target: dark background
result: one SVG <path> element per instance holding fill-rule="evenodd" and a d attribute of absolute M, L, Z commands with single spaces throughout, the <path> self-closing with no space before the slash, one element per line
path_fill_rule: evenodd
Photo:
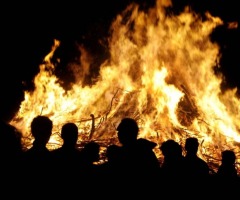
<path fill-rule="evenodd" d="M 51 2 L 37 1 L 25 3 L 26 2 L 8 2 L 1 6 L 1 68 L 0 87 L 1 91 L 0 104 L 0 118 L 6 120 L 10 120 L 18 109 L 20 104 L 23 99 L 23 91 L 28 90 L 33 90 L 33 78 L 38 73 L 39 67 L 47 53 L 49 53 L 54 40 L 57 39 L 61 41 L 61 45 L 57 53 L 61 60 L 61 65 L 58 67 L 57 76 L 64 78 L 66 64 L 72 61 L 78 57 L 79 52 L 77 48 L 78 44 L 83 44 L 100 62 L 105 58 L 98 55 L 104 55 L 105 48 L 98 43 L 99 39 L 107 36 L 110 24 L 114 17 L 124 9 L 129 3 L 134 1 L 140 4 L 141 9 L 146 9 L 150 6 L 154 6 L 155 0 L 106 0 L 98 1 L 89 0 L 87 1 L 63 1 Z M 229 29 L 225 25 L 216 29 L 212 35 L 212 39 L 220 44 L 222 54 L 220 71 L 224 73 L 226 80 L 223 85 L 223 88 L 232 88 L 236 87 L 240 88 L 240 80 L 239 76 L 240 58 L 239 26 L 237 29 Z M 213 15 L 221 17 L 225 22 L 238 21 L 239 25 L 239 13 L 236 0 L 173 0 L 173 6 L 170 11 L 176 13 L 181 12 L 185 5 L 190 5 L 193 10 L 198 13 L 204 15 L 205 11 L 210 11 Z"/>

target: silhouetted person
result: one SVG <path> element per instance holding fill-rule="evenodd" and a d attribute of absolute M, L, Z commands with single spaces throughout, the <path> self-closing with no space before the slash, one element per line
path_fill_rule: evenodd
<path fill-rule="evenodd" d="M 31 123 L 31 133 L 34 139 L 32 147 L 27 150 L 23 153 L 23 159 L 25 167 L 24 166 L 25 180 L 30 190 L 38 195 L 46 195 L 46 193 L 49 193 L 51 182 L 51 175 L 53 168 L 52 161 L 52 157 L 50 151 L 46 146 L 49 140 L 52 133 L 53 123 L 47 116 L 39 116 L 34 117 Z"/>
<path fill-rule="evenodd" d="M 46 160 L 48 162 L 51 155 L 50 152 L 46 146 L 49 140 L 52 133 L 53 123 L 48 117 L 39 115 L 34 118 L 31 123 L 31 133 L 34 139 L 32 146 L 32 147 L 24 152 L 24 158 L 26 158 L 30 163 L 39 165 L 44 164 Z"/>
<path fill-rule="evenodd" d="M 9 166 L 14 165 L 14 162 L 20 161 L 17 159 L 21 158 L 22 154 L 22 145 L 21 143 L 22 133 L 13 126 L 8 123 L 4 122 L 5 121 L 0 121 L 0 156 L 2 161 L 0 162 L 2 163 L 1 166 L 4 166 L 6 163 L 7 167 L 9 162 Z"/>
<path fill-rule="evenodd" d="M 147 190 L 151 188 L 154 190 L 153 187 L 156 180 L 158 180 L 158 174 L 160 169 L 160 165 L 158 160 L 153 150 L 156 146 L 156 143 L 146 139 L 142 138 L 138 138 L 139 130 L 138 124 L 135 119 L 131 118 L 123 118 L 117 128 L 118 139 L 121 145 L 121 150 L 122 156 L 120 157 L 122 162 L 121 167 L 121 172 L 123 183 L 126 187 L 133 184 L 137 187 Z"/>
<path fill-rule="evenodd" d="M 211 191 L 210 187 L 211 185 L 210 174 L 210 170 L 208 165 L 207 162 L 198 156 L 199 143 L 197 138 L 195 137 L 190 137 L 185 140 L 185 154 L 186 152 L 184 159 L 184 176 L 185 174 L 184 180 L 184 184 L 187 189 L 200 194 L 202 195 L 203 198 L 205 194 L 209 194 Z M 202 191 L 201 193 L 199 192 L 200 187 Z"/>
<path fill-rule="evenodd" d="M 51 151 L 54 160 L 55 170 L 56 179 L 60 181 L 59 182 L 62 186 L 62 182 L 66 181 L 70 184 L 71 184 L 73 180 L 75 185 L 74 180 L 78 174 L 78 172 L 80 165 L 80 151 L 77 147 L 78 135 L 78 128 L 76 124 L 71 122 L 68 122 L 63 125 L 61 129 L 61 137 L 63 141 L 63 143 L 61 147 L 57 149 Z"/>
<path fill-rule="evenodd" d="M 100 159 L 100 146 L 97 142 L 93 141 L 88 141 L 81 150 L 80 153 L 80 165 L 81 165 L 79 169 L 80 179 L 84 179 L 85 181 L 89 181 L 89 182 L 97 180 L 100 175 L 99 174 L 99 167 L 97 163 Z"/>
<path fill-rule="evenodd" d="M 237 197 L 235 196 L 238 195 L 240 186 L 240 181 L 237 172 L 236 166 L 235 164 L 236 160 L 236 156 L 233 150 L 225 150 L 221 152 L 221 156 L 222 158 L 221 163 L 217 171 L 215 178 L 215 184 L 217 185 L 218 189 L 218 193 L 219 197 L 225 196 L 226 195 L 231 198 Z"/>
<path fill-rule="evenodd" d="M 81 160 L 86 166 L 90 166 L 94 164 L 99 161 L 100 157 L 100 146 L 97 142 L 93 141 L 89 141 L 91 142 L 87 142 L 83 147 L 80 152 L 81 156 Z"/>
<path fill-rule="evenodd" d="M 112 172 L 118 173 L 118 171 L 121 167 L 121 166 L 123 159 L 121 151 L 121 147 L 117 146 L 119 145 L 111 144 L 113 145 L 109 145 L 106 150 L 106 154 L 105 155 L 107 160 L 101 165 L 107 168 L 108 171 L 109 169 L 111 173 Z"/>
<path fill-rule="evenodd" d="M 238 177 L 236 166 L 235 164 L 236 160 L 236 156 L 234 152 L 235 151 L 229 150 L 223 150 L 221 154 L 222 157 L 221 164 L 218 169 L 217 172 L 217 176 L 226 179 L 234 179 Z"/>
<path fill-rule="evenodd" d="M 115 186 L 114 182 L 117 181 L 122 178 L 121 172 L 122 168 L 123 160 L 123 155 L 120 146 L 114 144 L 110 144 L 106 149 L 106 151 L 105 155 L 106 159 L 105 162 L 100 165 L 101 173 L 102 178 L 107 181 L 110 185 L 108 186 Z"/>
<path fill-rule="evenodd" d="M 198 151 L 199 145 L 198 139 L 194 137 L 189 137 L 191 138 L 187 138 L 185 142 L 185 149 L 186 153 L 185 158 L 185 169 L 187 178 L 191 179 L 193 182 L 193 180 L 200 181 L 200 179 L 207 181 L 206 179 L 209 178 L 209 167 L 206 161 L 205 161 L 197 155 Z"/>
<path fill-rule="evenodd" d="M 184 164 L 184 158 L 182 152 L 182 148 L 180 144 L 174 140 L 173 139 L 169 139 L 161 143 L 160 149 L 163 155 L 163 163 L 161 164 L 163 175 L 168 177 L 169 175 L 169 179 L 171 177 L 175 178 L 176 177 L 182 176 L 184 172 L 183 170 Z"/>
<path fill-rule="evenodd" d="M 76 124 L 70 122 L 63 125 L 61 131 L 61 137 L 63 141 L 63 142 L 62 146 L 57 149 L 52 150 L 52 153 L 54 157 L 54 160 L 60 165 L 65 164 L 64 168 L 67 169 L 68 169 L 69 166 L 71 168 L 76 166 L 73 165 L 79 164 L 80 155 L 80 151 L 77 147 L 78 133 L 78 128 Z"/>
<path fill-rule="evenodd" d="M 19 187 L 22 181 L 22 161 L 21 163 L 22 155 L 22 146 L 21 141 L 22 135 L 20 131 L 19 131 L 13 126 L 3 121 L 0 121 L 0 163 L 1 161 L 0 168 L 0 173 L 1 195 L 3 195 L 5 199 L 6 198 L 11 198 L 11 195 L 15 196 L 14 192 L 20 192 L 20 187 Z M 4 195 L 3 194 L 4 192 L 8 192 Z"/>
<path fill-rule="evenodd" d="M 184 158 L 182 152 L 182 147 L 179 143 L 172 139 L 169 139 L 161 143 L 160 149 L 163 155 L 163 161 L 161 165 L 161 176 L 164 187 L 168 187 L 172 186 L 175 190 L 176 189 L 181 186 L 181 182 L 183 179 L 185 175 L 184 166 Z"/>

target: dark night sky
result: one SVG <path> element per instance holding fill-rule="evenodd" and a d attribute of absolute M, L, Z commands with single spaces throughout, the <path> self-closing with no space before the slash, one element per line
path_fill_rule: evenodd
<path fill-rule="evenodd" d="M 76 42 L 84 44 L 88 48 L 93 48 L 96 53 L 102 49 L 97 49 L 97 40 L 108 33 L 108 28 L 113 18 L 131 2 L 131 0 L 107 0 L 97 1 L 89 0 L 87 1 L 65 1 L 59 1 L 55 4 L 44 3 L 44 1 L 35 1 L 31 3 L 7 3 L 2 7 L 1 18 L 1 77 L 0 85 L 1 89 L 0 105 L 0 118 L 7 120 L 11 118 L 18 107 L 23 97 L 23 90 L 27 89 L 31 90 L 33 77 L 37 74 L 39 65 L 42 61 L 44 57 L 50 50 L 54 39 L 59 39 L 61 42 L 61 47 L 59 53 L 62 58 L 63 65 L 74 59 L 77 53 L 76 48 Z M 213 39 L 221 44 L 223 56 L 221 62 L 222 65 L 221 70 L 225 74 L 227 82 L 227 87 L 240 87 L 240 80 L 238 70 L 240 66 L 240 45 L 239 28 L 232 30 L 226 29 L 226 27 L 221 27 L 215 31 Z M 214 15 L 220 16 L 225 21 L 239 21 L 237 0 L 173 0 L 173 11 L 180 11 L 187 4 L 191 5 L 196 12 L 203 13 L 208 10 Z M 144 8 L 148 6 L 154 4 L 155 0 L 134 0 Z M 61 75 L 61 69 L 58 74 Z"/>

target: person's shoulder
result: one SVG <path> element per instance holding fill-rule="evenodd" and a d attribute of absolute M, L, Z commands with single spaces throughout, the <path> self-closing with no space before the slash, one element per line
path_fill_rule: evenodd
<path fill-rule="evenodd" d="M 60 148 L 56 148 L 49 151 L 52 153 L 53 153 L 57 152 L 62 151 L 62 147 L 58 147 Z"/>
<path fill-rule="evenodd" d="M 143 138 L 139 138 L 137 141 L 138 145 L 141 147 L 147 147 L 151 149 L 155 148 L 157 145 L 156 143 L 147 139 Z"/>
<path fill-rule="evenodd" d="M 59 148 L 55 149 L 54 149 L 49 152 L 53 155 L 56 155 L 61 154 L 62 150 L 62 147 Z"/>
<path fill-rule="evenodd" d="M 199 157 L 198 156 L 198 161 L 203 165 L 204 165 L 208 166 L 207 162 L 203 159 Z"/>

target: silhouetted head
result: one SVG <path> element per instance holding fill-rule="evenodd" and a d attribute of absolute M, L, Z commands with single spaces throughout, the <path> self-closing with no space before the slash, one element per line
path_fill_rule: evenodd
<path fill-rule="evenodd" d="M 114 144 L 113 144 L 109 146 L 108 146 L 106 150 L 106 157 L 108 161 L 108 162 L 113 163 L 117 163 L 119 159 L 121 156 L 121 148 L 118 146 Z"/>
<path fill-rule="evenodd" d="M 224 152 L 223 150 L 221 154 L 222 156 L 222 163 L 224 164 L 233 165 L 235 164 L 236 156 L 234 152 L 235 151 L 229 150 L 224 150 Z"/>
<path fill-rule="evenodd" d="M 189 137 L 191 138 L 187 138 L 185 144 L 185 149 L 187 152 L 188 153 L 196 154 L 198 150 L 199 143 L 197 138 L 193 137 Z"/>
<path fill-rule="evenodd" d="M 52 133 L 53 123 L 47 116 L 43 116 L 39 115 L 34 118 L 31 123 L 31 132 L 36 142 L 37 141 L 46 144 L 49 140 Z"/>
<path fill-rule="evenodd" d="M 67 123 L 62 126 L 61 133 L 61 137 L 63 140 L 65 144 L 74 145 L 77 143 L 78 135 L 78 128 L 76 124 L 74 123 L 68 122 L 70 123 Z"/>
<path fill-rule="evenodd" d="M 100 146 L 97 142 L 91 141 L 85 144 L 83 149 L 81 151 L 83 157 L 82 158 L 86 161 L 91 162 L 89 163 L 97 162 L 99 160 L 100 156 Z"/>
<path fill-rule="evenodd" d="M 137 123 L 136 120 L 135 120 L 131 118 L 123 118 L 117 128 L 118 133 L 118 137 L 119 141 L 122 145 L 127 145 L 132 143 L 136 141 L 137 139 L 139 128 Z"/>
<path fill-rule="evenodd" d="M 176 141 L 172 139 L 168 139 L 168 140 L 163 142 L 160 147 L 160 149 L 165 158 L 177 158 L 181 156 L 182 156 L 182 149 L 181 145 L 179 145 Z"/>
<path fill-rule="evenodd" d="M 6 155 L 6 156 L 8 155 L 10 156 L 18 153 L 22 151 L 22 145 L 21 143 L 22 133 L 19 131 L 13 126 L 5 122 L 1 121 L 0 122 L 0 151 L 1 155 L 2 153 Z"/>

